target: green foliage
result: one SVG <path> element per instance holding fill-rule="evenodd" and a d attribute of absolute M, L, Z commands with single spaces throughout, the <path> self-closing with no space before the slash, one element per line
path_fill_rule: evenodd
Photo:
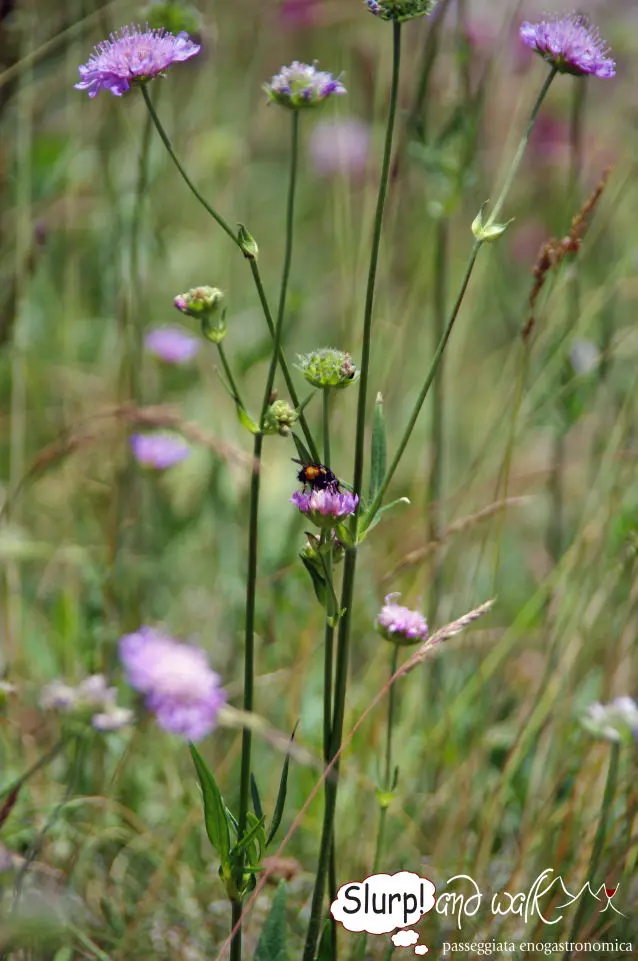
<path fill-rule="evenodd" d="M 286 946 L 286 911 L 287 889 L 283 880 L 278 886 L 274 896 L 269 914 L 264 924 L 254 956 L 254 961 L 287 961 L 288 957 Z"/>

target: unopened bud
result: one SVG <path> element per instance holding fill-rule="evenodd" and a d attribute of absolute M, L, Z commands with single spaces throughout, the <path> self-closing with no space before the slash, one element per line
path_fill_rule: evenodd
<path fill-rule="evenodd" d="M 255 240 L 245 227 L 241 222 L 238 226 L 239 228 L 237 236 L 240 248 L 247 259 L 256 260 L 258 256 L 258 246 Z"/>

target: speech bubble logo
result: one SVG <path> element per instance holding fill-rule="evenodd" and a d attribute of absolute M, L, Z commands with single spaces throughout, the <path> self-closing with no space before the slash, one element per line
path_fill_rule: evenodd
<path fill-rule="evenodd" d="M 392 875 L 384 874 L 373 875 L 360 882 L 350 882 L 340 887 L 330 909 L 332 916 L 351 932 L 366 932 L 370 934 L 383 934 L 392 932 L 396 929 L 409 927 L 417 923 L 421 917 L 432 909 L 435 903 L 435 886 L 430 880 L 409 872 L 402 871 Z"/>
<path fill-rule="evenodd" d="M 418 955 L 425 955 L 429 950 L 427 946 L 425 945 L 417 945 L 414 950 L 415 954 Z"/>
<path fill-rule="evenodd" d="M 409 947 L 416 944 L 419 940 L 419 936 L 418 932 L 411 930 L 401 930 L 391 936 L 391 940 L 396 947 Z"/>

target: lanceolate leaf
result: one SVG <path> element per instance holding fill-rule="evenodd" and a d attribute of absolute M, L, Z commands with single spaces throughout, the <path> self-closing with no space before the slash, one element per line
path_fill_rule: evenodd
<path fill-rule="evenodd" d="M 255 813 L 258 819 L 262 819 L 264 817 L 262 804 L 256 780 L 253 774 L 251 772 L 251 780 L 250 778 L 252 800 Z"/>
<path fill-rule="evenodd" d="M 287 893 L 285 882 L 281 881 L 275 893 L 270 911 L 263 928 L 254 956 L 252 961 L 287 961 L 286 938 L 286 897 Z"/>
<path fill-rule="evenodd" d="M 382 396 L 379 392 L 377 396 L 374 410 L 372 435 L 371 454 L 370 487 L 369 500 L 373 500 L 383 481 L 386 470 L 387 450 L 386 429 Z"/>
<path fill-rule="evenodd" d="M 313 457 L 295 432 L 292 432 L 292 437 L 296 447 L 299 459 L 304 464 L 309 464 L 313 463 Z"/>
<path fill-rule="evenodd" d="M 290 759 L 290 754 L 287 754 L 284 763 L 276 802 L 269 834 L 266 844 L 268 846 L 273 840 L 280 825 L 283 815 L 285 806 Z M 294 738 L 297 726 L 296 724 L 291 737 L 291 743 Z"/>
<path fill-rule="evenodd" d="M 326 581 L 318 571 L 311 561 L 306 558 L 302 555 L 299 555 L 302 561 L 311 578 L 316 597 L 322 608 L 325 608 L 326 600 Z"/>
<path fill-rule="evenodd" d="M 255 435 L 259 433 L 259 427 L 246 411 L 246 410 L 238 404 L 236 406 L 237 415 L 240 423 L 244 427 L 251 433 Z"/>
<path fill-rule="evenodd" d="M 230 862 L 230 836 L 226 810 L 221 793 L 209 768 L 193 744 L 190 744 L 190 749 L 203 795 L 205 825 L 207 834 L 212 845 L 220 857 L 223 866 L 228 866 Z"/>

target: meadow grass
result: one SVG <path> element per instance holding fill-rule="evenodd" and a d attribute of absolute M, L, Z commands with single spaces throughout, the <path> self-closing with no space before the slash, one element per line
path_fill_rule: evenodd
<path fill-rule="evenodd" d="M 237 418 L 214 344 L 204 342 L 193 366 L 161 366 L 143 350 L 141 331 L 167 322 L 199 330 L 171 306 L 176 293 L 206 283 L 226 291 L 226 356 L 248 410 L 260 411 L 273 346 L 245 260 L 183 187 L 137 93 L 89 100 L 72 86 L 93 42 L 144 13 L 131 3 L 24 1 L 3 21 L 0 45 L 0 279 L 2 672 L 16 689 L 0 705 L 0 793 L 54 752 L 25 783 L 0 828 L 0 952 L 9 959 L 215 959 L 228 934 L 230 914 L 215 855 L 203 830 L 200 793 L 187 747 L 146 719 L 109 736 L 71 737 L 59 752 L 59 719 L 38 707 L 45 683 L 104 671 L 132 706 L 119 670 L 117 639 L 145 622 L 203 646 L 235 706 L 242 707 L 246 553 L 253 441 Z M 558 77 L 542 109 L 548 123 L 535 132 L 501 216 L 517 218 L 502 238 L 482 249 L 440 371 L 390 486 L 389 499 L 408 497 L 363 541 L 357 562 L 344 733 L 348 733 L 387 680 L 392 651 L 373 626 L 386 593 L 430 613 L 432 630 L 495 597 L 491 612 L 395 684 L 392 752 L 399 779 L 386 815 L 380 871 L 414 870 L 443 888 L 452 875 L 469 874 L 486 894 L 482 910 L 462 923 L 431 912 L 420 927 L 433 955 L 444 941 L 636 940 L 636 746 L 594 740 L 578 723 L 590 703 L 636 693 L 636 444 L 634 300 L 636 194 L 631 66 L 635 45 L 628 4 L 595 11 L 619 63 L 615 81 Z M 392 68 L 391 32 L 355 1 L 316 0 L 314 25 L 291 25 L 275 3 L 200 1 L 203 53 L 147 87 L 176 150 L 201 192 L 232 226 L 244 222 L 259 243 L 259 267 L 270 303 L 277 304 L 284 247 L 290 117 L 265 99 L 261 86 L 283 64 L 299 58 L 344 75 L 349 95 L 301 117 L 294 253 L 282 338 L 287 358 L 330 344 L 361 358 L 361 325 Z M 391 458 L 430 365 L 441 321 L 456 296 L 473 240 L 470 226 L 482 202 L 497 195 L 547 68 L 517 49 L 510 25 L 539 12 L 504 2 L 497 10 L 470 0 L 445 10 L 445 20 L 405 24 L 396 136 L 377 275 L 367 409 L 382 393 Z M 287 501 L 297 486 L 292 440 L 267 436 L 262 462 L 255 620 L 255 712 L 272 727 L 324 758 L 324 615 L 298 557 L 308 523 Z M 379 825 L 378 786 L 386 787 L 386 699 L 368 716 L 341 757 L 335 835 L 339 884 L 371 874 Z M 524 891 L 549 867 L 572 889 L 619 885 L 617 914 L 592 901 L 549 930 L 538 918 L 494 917 L 488 906 L 493 891 Z M 288 886 L 289 958 L 302 957 L 324 813 L 320 791 L 286 846 Z M 314 123 L 333 115 L 364 119 L 373 137 L 367 168 L 356 176 L 322 177 L 310 161 L 309 140 Z M 534 333 L 523 339 L 539 241 L 563 236 L 610 164 L 614 164 L 578 252 L 549 274 L 534 308 Z M 164 474 L 134 469 L 127 435 L 149 423 L 184 432 L 192 455 Z M 199 746 L 230 806 L 238 811 L 242 731 L 221 727 Z M 331 397 L 330 464 L 338 476 L 351 483 L 356 389 Z M 252 767 L 266 810 L 274 807 L 284 753 L 254 733 Z M 317 766 L 292 761 L 281 840 L 318 780 Z M 267 884 L 244 921 L 244 956 L 251 959 L 276 888 Z M 419 133 L 411 124 L 420 70 L 437 37 Z M 594 343 L 600 355 L 592 370 L 578 372 L 569 359 L 575 339 Z M 304 409 L 314 436 L 321 439 L 321 397 Z M 366 958 L 386 958 L 389 939 L 369 936 Z M 588 83 L 574 146 L 575 83 Z M 339 932 L 339 958 L 360 950 L 360 937 Z M 300 397 L 309 385 L 292 369 Z"/>

